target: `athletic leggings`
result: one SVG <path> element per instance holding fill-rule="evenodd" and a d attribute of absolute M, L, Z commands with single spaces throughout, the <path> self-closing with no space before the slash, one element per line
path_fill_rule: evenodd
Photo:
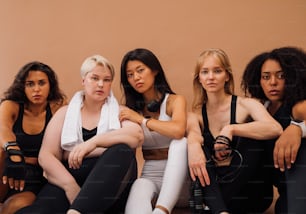
<path fill-rule="evenodd" d="M 74 209 L 83 214 L 96 213 L 123 213 L 126 200 L 131 186 L 137 175 L 137 165 L 134 152 L 130 147 L 124 144 L 117 144 L 107 149 L 100 157 L 84 159 L 81 167 L 76 170 L 68 168 L 68 162 L 63 163 L 82 188 L 71 206 L 66 196 L 65 191 L 57 186 L 47 183 L 38 195 L 36 201 L 30 206 L 22 209 L 17 212 L 17 214 L 31 214 L 35 213 L 40 214 L 62 214 L 66 213 L 68 209 Z"/>
<path fill-rule="evenodd" d="M 273 193 L 272 185 L 264 183 L 264 174 L 263 147 L 264 142 L 243 138 L 241 138 L 237 150 L 242 154 L 242 164 L 239 171 L 234 171 L 239 169 L 240 159 L 238 155 L 234 155 L 232 162 L 232 168 L 226 167 L 222 169 L 216 168 L 212 161 L 208 162 L 206 166 L 210 178 L 211 184 L 202 188 L 204 198 L 204 202 L 210 209 L 210 213 L 218 213 L 225 211 L 236 214 L 249 213 L 261 213 L 268 208 L 272 201 Z M 219 178 L 230 173 L 233 173 L 232 176 L 226 177 L 222 180 Z M 209 151 L 205 150 L 206 157 L 210 157 Z"/>
<path fill-rule="evenodd" d="M 156 204 L 160 205 L 166 208 L 170 213 L 180 198 L 180 194 L 183 186 L 189 187 L 185 182 L 187 181 L 187 141 L 185 137 L 180 140 L 172 140 L 168 153 L 168 160 L 147 160 L 145 162 L 141 177 L 136 180 L 133 185 L 130 193 L 126 207 L 125 214 L 150 214 L 161 213 L 160 209 L 154 209 L 156 198 L 157 200 Z M 186 189 L 185 199 L 187 207 L 188 201 L 188 189 Z"/>

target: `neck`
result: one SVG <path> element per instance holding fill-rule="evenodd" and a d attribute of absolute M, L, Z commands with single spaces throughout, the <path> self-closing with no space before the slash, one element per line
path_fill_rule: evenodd
<path fill-rule="evenodd" d="M 38 115 L 45 111 L 46 110 L 47 102 L 46 103 L 37 105 L 33 104 L 27 104 L 25 105 L 25 109 L 32 113 L 34 115 Z"/>
<path fill-rule="evenodd" d="M 217 93 L 209 94 L 208 92 L 207 96 L 208 100 L 207 100 L 206 104 L 208 107 L 212 107 L 213 108 L 217 106 L 221 106 L 229 101 L 227 100 L 232 96 L 230 95 L 225 93 L 221 93 L 215 94 Z"/>

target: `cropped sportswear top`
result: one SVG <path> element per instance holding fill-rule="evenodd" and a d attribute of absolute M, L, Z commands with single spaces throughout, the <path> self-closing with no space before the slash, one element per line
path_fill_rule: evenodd
<path fill-rule="evenodd" d="M 166 136 L 164 136 L 154 131 L 150 131 L 146 126 L 142 126 L 144 134 L 144 142 L 143 147 L 142 145 L 143 150 L 153 149 L 168 148 L 172 139 Z M 168 121 L 171 120 L 171 117 L 166 114 L 166 105 L 169 94 L 167 93 L 160 107 L 160 114 L 158 120 L 164 121 Z"/>
<path fill-rule="evenodd" d="M 16 137 L 16 140 L 18 144 L 24 155 L 24 156 L 29 157 L 38 157 L 38 155 L 41 145 L 43 137 L 46 127 L 52 116 L 52 114 L 51 109 L 49 104 L 48 103 L 46 109 L 46 113 L 45 124 L 43 130 L 38 134 L 30 135 L 24 132 L 22 125 L 23 124 L 24 104 L 19 104 L 19 111 L 17 119 L 14 124 L 13 129 L 14 132 Z"/>
<path fill-rule="evenodd" d="M 202 114 L 204 126 L 204 130 L 203 130 L 202 134 L 204 138 L 204 145 L 208 147 L 210 151 L 212 151 L 214 147 L 214 143 L 215 139 L 213 135 L 211 133 L 209 129 L 208 119 L 207 114 L 206 108 L 206 104 L 205 103 L 202 107 Z M 230 120 L 230 124 L 237 124 L 236 119 L 236 106 L 237 96 L 233 95 L 232 94 L 231 105 Z M 237 141 L 237 137 L 235 136 L 234 135 L 232 142 L 232 144 L 235 148 L 235 145 Z"/>

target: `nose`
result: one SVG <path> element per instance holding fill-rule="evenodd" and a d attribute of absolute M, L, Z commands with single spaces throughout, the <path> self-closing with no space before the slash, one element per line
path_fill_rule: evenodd
<path fill-rule="evenodd" d="M 277 83 L 277 79 L 275 75 L 271 75 L 271 77 L 269 83 L 272 85 L 276 85 Z"/>
<path fill-rule="evenodd" d="M 134 80 L 136 80 L 140 79 L 140 74 L 139 74 L 136 72 L 135 71 L 133 78 L 134 76 Z"/>
<path fill-rule="evenodd" d="M 101 78 L 98 82 L 98 86 L 100 87 L 103 87 L 103 80 Z"/>
<path fill-rule="evenodd" d="M 210 71 L 208 73 L 208 78 L 211 79 L 214 77 L 214 72 Z"/>
<path fill-rule="evenodd" d="M 33 88 L 34 91 L 39 91 L 41 86 L 39 84 L 35 84 Z"/>

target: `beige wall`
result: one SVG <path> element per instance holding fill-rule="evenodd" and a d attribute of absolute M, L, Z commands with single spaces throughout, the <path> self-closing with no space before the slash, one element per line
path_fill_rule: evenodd
<path fill-rule="evenodd" d="M 237 93 L 240 93 L 239 88 L 240 76 L 247 62 L 256 54 L 262 51 L 285 45 L 295 45 L 306 49 L 306 0 L 258 0 L 254 1 L 236 0 L 229 1 L 225 0 L 210 1 L 206 0 L 156 0 L 152 1 L 144 0 L 106 0 L 0 0 L 0 90 L 1 94 L 11 83 L 19 68 L 24 64 L 33 60 L 39 60 L 48 64 L 57 71 L 61 86 L 69 97 L 80 87 L 79 68 L 85 57 L 96 53 L 101 54 L 114 63 L 117 73 L 113 89 L 118 97 L 122 96 L 119 89 L 119 70 L 122 57 L 127 51 L 139 47 L 151 49 L 159 58 L 166 72 L 171 85 L 176 92 L 185 95 L 189 102 L 192 98 L 192 74 L 196 58 L 201 51 L 210 47 L 218 47 L 224 49 L 230 57 L 235 75 Z"/>

